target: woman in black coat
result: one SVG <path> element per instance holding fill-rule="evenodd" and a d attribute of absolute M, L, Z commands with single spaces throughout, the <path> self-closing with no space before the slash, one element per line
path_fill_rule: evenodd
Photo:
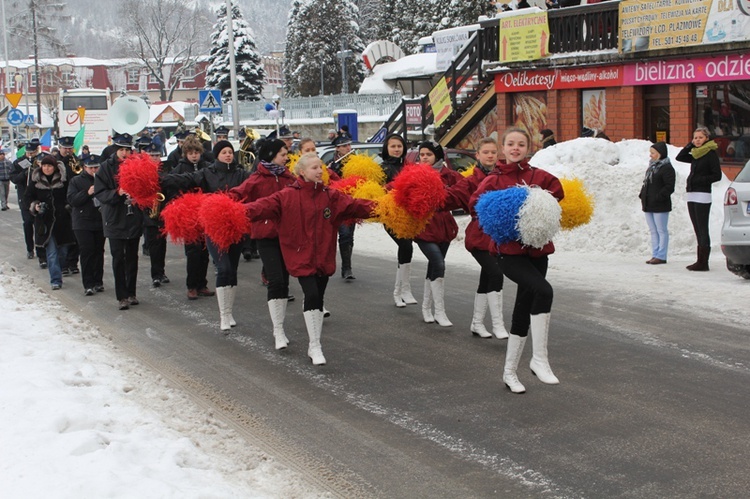
<path fill-rule="evenodd" d="M 688 211 L 697 239 L 697 261 L 685 268 L 692 271 L 709 271 L 710 244 L 709 219 L 712 199 L 711 192 L 712 184 L 720 180 L 722 176 L 719 157 L 716 151 L 718 147 L 715 141 L 710 140 L 710 132 L 705 126 L 699 126 L 694 132 L 692 141 L 676 155 L 676 160 L 691 164 L 690 174 L 687 179 L 686 194 Z"/>
<path fill-rule="evenodd" d="M 99 201 L 94 198 L 94 177 L 100 166 L 99 163 L 84 164 L 82 172 L 71 179 L 68 186 L 67 197 L 68 202 L 72 209 L 72 226 L 80 251 L 81 277 L 86 296 L 90 296 L 97 292 L 104 292 L 103 279 L 105 241 L 102 218 L 99 208 Z"/>
<path fill-rule="evenodd" d="M 24 194 L 23 203 L 34 217 L 34 233 L 36 247 L 45 247 L 51 286 L 54 291 L 62 288 L 62 273 L 61 262 L 66 262 L 68 245 L 75 243 L 70 214 L 67 208 L 66 172 L 63 164 L 58 162 L 53 156 L 47 155 L 41 161 L 40 167 L 33 170 L 30 174 L 29 184 Z"/>
<path fill-rule="evenodd" d="M 669 213 L 672 209 L 671 198 L 675 185 L 675 173 L 667 154 L 667 146 L 665 142 L 656 142 L 650 149 L 650 161 L 639 196 L 642 202 L 642 206 L 651 235 L 652 258 L 645 263 L 650 264 L 667 264 L 667 254 L 669 238 L 668 225 Z"/>

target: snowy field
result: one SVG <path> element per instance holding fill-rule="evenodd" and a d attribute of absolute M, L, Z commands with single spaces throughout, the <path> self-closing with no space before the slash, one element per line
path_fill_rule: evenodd
<path fill-rule="evenodd" d="M 0 429 L 2 496 L 15 498 L 146 497 L 204 498 L 235 497 L 326 497 L 264 452 L 248 447 L 232 430 L 122 352 L 86 322 L 66 312 L 52 296 L 6 262 L 0 265 L 0 308 L 5 312 L 0 327 L 0 419 L 6 422 Z M 582 179 L 597 203 L 591 224 L 560 234 L 556 241 L 557 251 L 550 259 L 549 279 L 554 285 L 618 294 L 632 301 L 663 301 L 667 306 L 723 321 L 748 322 L 746 309 L 750 292 L 750 283 L 728 273 L 718 245 L 723 213 L 723 194 L 729 182 L 725 179 L 715 184 L 711 221 L 712 251 L 710 272 L 688 272 L 684 267 L 695 260 L 695 241 L 684 202 L 685 182 L 690 167 L 673 161 L 678 177 L 669 224 L 671 239 L 667 265 L 650 266 L 643 263 L 650 258 L 649 235 L 637 195 L 648 163 L 648 142 L 636 140 L 613 143 L 599 139 L 577 139 L 537 153 L 531 163 L 557 175 Z M 357 229 L 355 253 L 384 255 L 395 260 L 395 246 L 379 225 L 369 224 Z M 479 267 L 463 247 L 462 233 L 448 252 L 446 281 L 453 272 L 479 272 Z M 670 158 L 680 149 L 670 147 Z M 460 217 L 461 225 L 467 224 L 467 217 Z M 418 250 L 414 257 L 425 261 Z"/>

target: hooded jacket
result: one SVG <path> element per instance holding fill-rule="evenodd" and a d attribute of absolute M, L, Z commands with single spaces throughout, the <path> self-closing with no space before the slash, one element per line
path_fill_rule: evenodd
<path fill-rule="evenodd" d="M 433 216 L 428 224 L 425 228 L 415 239 L 435 243 L 450 242 L 458 235 L 458 226 L 455 219 L 450 211 L 438 211 Z M 444 186 L 449 187 L 459 183 L 463 178 L 460 173 L 443 166 L 439 171 Z"/>
<path fill-rule="evenodd" d="M 269 220 L 277 224 L 281 249 L 285 264 L 290 275 L 297 277 L 324 275 L 329 276 L 334 274 L 336 269 L 336 239 L 339 227 L 345 220 L 370 217 L 375 204 L 371 201 L 353 198 L 341 192 L 327 188 L 321 183 L 309 182 L 299 179 L 289 187 L 253 202 L 246 204 L 249 218 L 254 222 Z"/>
<path fill-rule="evenodd" d="M 484 233 L 479 225 L 477 215 L 474 209 L 474 204 L 470 204 L 471 197 L 481 183 L 488 175 L 478 164 L 473 170 L 472 174 L 448 189 L 448 198 L 443 209 L 445 210 L 462 209 L 471 214 L 471 220 L 465 230 L 465 247 L 469 252 L 476 251 L 492 251 L 494 244 L 492 240 L 488 235 Z"/>
<path fill-rule="evenodd" d="M 660 159 L 656 162 L 654 172 L 650 175 L 646 174 L 639 196 L 642 203 L 642 211 L 647 212 L 657 213 L 660 212 L 668 212 L 672 211 L 671 195 L 674 191 L 675 185 L 675 171 L 668 157 Z"/>
<path fill-rule="evenodd" d="M 386 175 L 386 183 L 390 183 L 403 167 L 407 153 L 406 141 L 399 134 L 389 134 L 386 138 L 383 144 L 382 150 L 380 155 L 382 159 L 381 167 Z M 388 154 L 388 143 L 391 138 L 396 138 L 402 142 L 403 150 L 401 157 L 393 157 Z"/>

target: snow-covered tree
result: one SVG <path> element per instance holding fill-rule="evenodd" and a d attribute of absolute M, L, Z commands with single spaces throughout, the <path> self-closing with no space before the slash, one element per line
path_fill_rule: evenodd
<path fill-rule="evenodd" d="M 342 50 L 342 40 L 352 55 L 346 59 L 347 80 L 349 92 L 355 92 L 366 74 L 360 56 L 365 47 L 360 36 L 358 20 L 358 9 L 351 0 L 294 0 L 289 14 L 284 72 L 287 95 L 319 95 L 321 90 L 321 66 L 323 70 L 323 80 L 325 94 L 341 93 L 343 87 L 342 82 L 341 60 L 336 54 Z"/>
<path fill-rule="evenodd" d="M 383 8 L 383 0 L 353 0 L 359 11 L 359 20 L 361 37 L 365 45 L 378 39 L 379 31 L 378 21 Z"/>
<path fill-rule="evenodd" d="M 260 56 L 256 49 L 252 31 L 244 19 L 238 6 L 232 2 L 232 24 L 233 28 L 238 100 L 260 101 L 265 75 Z M 226 4 L 222 3 L 217 10 L 217 19 L 211 39 L 212 44 L 210 54 L 211 63 L 207 70 L 207 87 L 221 89 L 223 99 L 231 100 L 231 93 L 230 62 L 228 48 L 227 13 Z"/>

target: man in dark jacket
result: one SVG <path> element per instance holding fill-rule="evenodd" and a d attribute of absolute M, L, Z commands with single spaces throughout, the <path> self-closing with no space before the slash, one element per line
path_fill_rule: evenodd
<path fill-rule="evenodd" d="M 30 171 L 37 167 L 39 162 L 43 156 L 40 147 L 39 139 L 34 138 L 25 145 L 25 155 L 19 158 L 14 161 L 11 176 L 11 181 L 15 184 L 23 223 L 24 235 L 26 246 L 28 259 L 34 259 L 34 218 L 27 208 L 21 201 L 24 197 L 25 192 L 28 184 Z M 44 247 L 37 247 L 37 255 L 40 267 L 44 269 L 47 269 L 46 251 Z"/>
<path fill-rule="evenodd" d="M 97 292 L 104 292 L 103 279 L 104 256 L 105 240 L 101 214 L 99 210 L 100 203 L 94 196 L 94 177 L 100 166 L 98 162 L 90 162 L 85 164 L 81 173 L 70 180 L 67 192 L 67 200 L 72 209 L 72 226 L 79 247 L 81 266 L 81 275 L 85 295 L 90 296 Z"/>
<path fill-rule="evenodd" d="M 118 134 L 112 139 L 117 148 L 114 154 L 103 163 L 95 176 L 94 195 L 101 204 L 104 234 L 109 239 L 116 294 L 120 310 L 126 310 L 139 302 L 136 296 L 136 287 L 138 267 L 138 248 L 143 228 L 143 215 L 141 210 L 132 204 L 129 195 L 119 187 L 117 177 L 121 163 L 131 155 L 133 137 L 128 134 Z"/>
<path fill-rule="evenodd" d="M 59 151 L 53 156 L 65 166 L 67 182 L 65 188 L 67 189 L 70 181 L 81 172 L 81 165 L 74 153 L 74 142 L 75 138 L 71 136 L 67 136 L 58 138 Z M 68 246 L 67 261 L 62 263 L 62 274 L 65 275 L 75 274 L 79 272 L 78 262 L 80 254 L 77 243 L 75 241 Z"/>

